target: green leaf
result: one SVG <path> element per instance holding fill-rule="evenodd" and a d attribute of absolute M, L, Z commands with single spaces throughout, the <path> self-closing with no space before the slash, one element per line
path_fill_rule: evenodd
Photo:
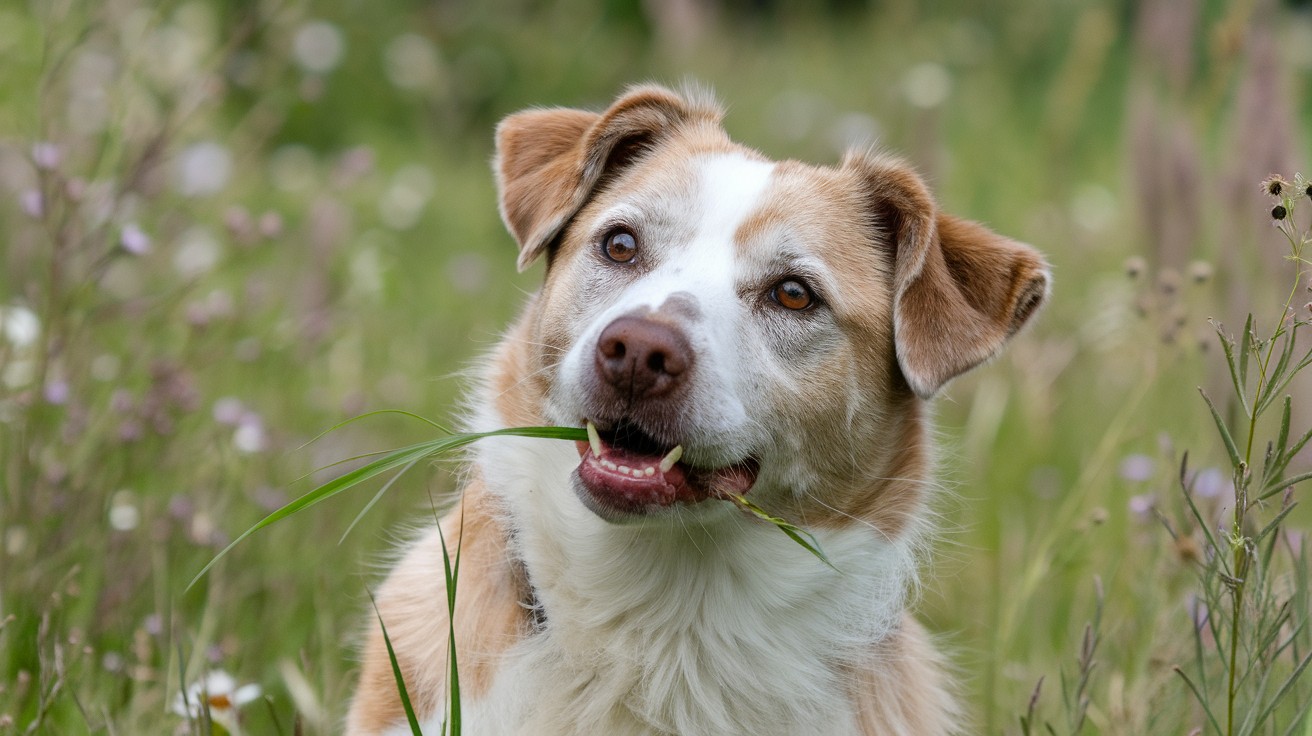
<path fill-rule="evenodd" d="M 1294 457 L 1296 457 L 1312 439 L 1312 427 L 1307 432 L 1299 438 L 1297 442 L 1285 452 L 1279 463 L 1272 474 L 1272 478 L 1277 478 L 1282 474 Z"/>
<path fill-rule="evenodd" d="M 1257 719 L 1257 726 L 1261 725 L 1274 711 L 1283 698 L 1290 692 L 1295 684 L 1301 677 L 1312 660 L 1312 651 L 1300 661 L 1296 668 L 1286 680 L 1268 705 Z"/>
<path fill-rule="evenodd" d="M 1308 480 L 1312 478 L 1312 472 L 1307 472 L 1285 479 L 1277 479 L 1264 487 L 1262 494 L 1259 496 L 1259 500 L 1264 500 L 1280 493 L 1286 488 Z"/>
<path fill-rule="evenodd" d="M 740 495 L 729 495 L 729 499 L 759 518 L 775 525 L 795 542 L 810 552 L 832 569 L 841 573 L 826 556 L 814 535 L 782 519 L 771 515 L 752 502 Z"/>
<path fill-rule="evenodd" d="M 1293 379 L 1297 375 L 1305 368 L 1312 363 L 1312 349 L 1310 349 L 1293 369 L 1288 371 L 1282 376 L 1280 382 L 1272 381 L 1273 389 L 1266 394 L 1266 400 L 1262 402 L 1262 407 L 1269 403 L 1272 397 L 1284 390 Z"/>
<path fill-rule="evenodd" d="M 1220 434 L 1232 463 L 1232 467 L 1236 468 L 1240 467 L 1242 460 L 1230 432 L 1225 423 L 1211 399 L 1203 389 L 1199 387 L 1199 391 L 1206 403 L 1209 409 Z"/>
<path fill-rule="evenodd" d="M 1244 409 L 1246 415 L 1250 415 L 1244 388 L 1244 380 L 1241 376 L 1240 369 L 1237 365 L 1234 353 L 1234 342 L 1224 331 L 1220 324 L 1212 323 L 1220 340 L 1232 380 L 1235 393 Z"/>
<path fill-rule="evenodd" d="M 404 677 L 381 615 L 371 593 L 370 597 L 382 632 L 397 688 L 399 697 L 411 731 L 412 736 L 422 736 L 422 732 L 412 705 L 405 682 Z"/>
<path fill-rule="evenodd" d="M 1275 387 L 1282 382 L 1296 343 L 1296 325 L 1295 328 L 1283 333 L 1284 345 L 1275 368 L 1266 375 L 1266 384 L 1257 404 L 1264 405 L 1267 401 L 1268 397 L 1275 392 Z"/>
<path fill-rule="evenodd" d="M 1246 386 L 1248 363 L 1249 357 L 1253 347 L 1253 315 L 1249 313 L 1242 333 L 1241 340 L 1239 363 L 1239 379 L 1241 386 Z M 1244 393 L 1241 387 L 1240 394 Z"/>
<path fill-rule="evenodd" d="M 1254 543 L 1259 542 L 1272 532 L 1277 529 L 1280 522 L 1299 504 L 1293 503 L 1282 510 L 1253 538 Z"/>
<path fill-rule="evenodd" d="M 1286 452 L 1291 419 L 1291 410 L 1292 401 L 1290 396 L 1286 395 L 1282 408 L 1281 419 L 1281 427 L 1276 441 L 1269 451 L 1263 467 L 1263 480 L 1264 484 L 1275 476 L 1272 472 L 1274 467 L 1279 466 Z"/>

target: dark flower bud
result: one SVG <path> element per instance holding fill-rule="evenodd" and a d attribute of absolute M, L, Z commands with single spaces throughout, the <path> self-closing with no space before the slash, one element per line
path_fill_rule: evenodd
<path fill-rule="evenodd" d="M 1271 211 L 1272 218 L 1277 221 L 1285 219 L 1288 214 L 1286 208 L 1282 205 L 1276 205 Z"/>

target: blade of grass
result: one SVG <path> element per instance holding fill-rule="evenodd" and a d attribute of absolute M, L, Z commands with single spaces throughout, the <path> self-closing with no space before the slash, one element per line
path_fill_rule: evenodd
<path fill-rule="evenodd" d="M 371 591 L 369 595 L 379 623 L 397 687 L 399 697 L 409 725 L 412 736 L 423 736 L 406 687 L 403 674 L 385 625 Z"/>
<path fill-rule="evenodd" d="M 397 414 L 419 420 L 447 434 L 454 434 L 450 429 L 430 419 L 409 411 L 397 409 L 380 409 L 355 416 L 340 422 L 326 429 L 296 449 L 300 450 L 305 448 L 321 439 L 325 436 L 341 428 L 360 420 L 383 414 Z"/>
<path fill-rule="evenodd" d="M 1312 651 L 1305 656 L 1284 683 L 1258 718 L 1256 726 L 1260 726 L 1274 711 L 1283 698 L 1287 695 L 1312 661 Z"/>
<path fill-rule="evenodd" d="M 456 645 L 454 630 L 454 617 L 461 551 L 463 546 L 463 531 L 464 519 L 462 502 L 461 509 L 460 532 L 454 565 L 451 560 L 440 522 L 437 527 L 442 548 L 448 607 L 448 657 L 450 670 L 449 681 L 449 712 L 443 731 L 451 736 L 461 736 L 461 702 Z"/>
<path fill-rule="evenodd" d="M 1174 666 L 1173 669 L 1184 681 L 1193 693 L 1197 702 L 1199 703 L 1216 733 L 1220 735 L 1224 733 L 1206 700 L 1203 695 L 1184 671 L 1178 666 Z"/>
<path fill-rule="evenodd" d="M 831 569 L 841 573 L 826 556 L 814 535 L 782 519 L 771 515 L 752 502 L 740 495 L 730 495 L 729 499 L 759 518 L 775 525 L 795 542 L 813 554 Z"/>
<path fill-rule="evenodd" d="M 407 464 L 399 470 L 389 479 L 384 484 L 374 496 L 361 510 L 350 523 L 339 540 L 338 545 L 342 544 L 348 535 L 363 518 L 377 503 L 383 496 L 396 482 L 399 478 L 413 468 L 419 461 L 419 458 Z"/>
<path fill-rule="evenodd" d="M 293 514 L 330 498 L 388 470 L 421 460 L 426 457 L 459 448 L 483 438 L 497 436 L 513 436 L 583 441 L 588 437 L 583 429 L 556 427 L 519 427 L 479 433 L 463 433 L 415 444 L 395 451 L 319 486 L 268 515 L 237 537 L 198 572 L 184 590 L 189 590 L 220 560 L 238 544 L 255 532 Z"/>

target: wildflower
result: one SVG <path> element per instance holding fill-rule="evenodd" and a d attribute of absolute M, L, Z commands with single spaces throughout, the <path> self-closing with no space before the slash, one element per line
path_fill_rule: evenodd
<path fill-rule="evenodd" d="M 44 198 L 40 191 L 34 189 L 30 189 L 22 192 L 19 197 L 20 206 L 24 213 L 34 219 L 42 217 L 45 211 Z"/>
<path fill-rule="evenodd" d="M 32 163 L 39 169 L 46 170 L 52 170 L 58 167 L 62 160 L 62 150 L 57 144 L 46 142 L 33 143 L 31 150 Z"/>
<path fill-rule="evenodd" d="M 0 307 L 0 335 L 15 348 L 22 348 L 34 344 L 40 334 L 40 323 L 35 313 L 23 306 L 14 305 L 9 307 Z"/>
<path fill-rule="evenodd" d="M 1274 220 L 1279 221 L 1284 220 L 1288 213 L 1287 209 L 1282 205 L 1276 205 L 1271 211 L 1271 216 Z"/>
<path fill-rule="evenodd" d="M 1119 467 L 1119 473 L 1123 479 L 1134 482 L 1146 481 L 1152 478 L 1155 472 L 1155 461 L 1150 457 L 1140 454 L 1134 454 L 1124 458 Z"/>
<path fill-rule="evenodd" d="M 191 720 L 200 718 L 203 706 L 207 709 L 212 720 L 234 733 L 239 733 L 237 709 L 259 698 L 263 694 L 258 684 L 248 684 L 238 687 L 235 679 L 224 670 L 213 670 L 206 674 L 202 681 L 194 683 L 184 693 L 179 691 L 172 704 L 172 711 Z"/>
<path fill-rule="evenodd" d="M 1129 499 L 1128 506 L 1129 510 L 1134 517 L 1141 521 L 1148 519 L 1155 507 L 1155 497 L 1151 494 L 1143 494 L 1134 496 Z"/>
<path fill-rule="evenodd" d="M 1261 183 L 1262 191 L 1266 194 L 1273 197 L 1281 197 L 1284 193 L 1286 189 L 1290 184 L 1277 174 L 1273 174 L 1266 179 Z"/>
<path fill-rule="evenodd" d="M 125 225 L 120 235 L 120 245 L 126 251 L 134 255 L 143 255 L 149 252 L 151 248 L 151 239 L 135 222 Z"/>
<path fill-rule="evenodd" d="M 1192 491 L 1195 496 L 1201 498 L 1218 498 L 1225 494 L 1233 493 L 1233 485 L 1218 468 L 1206 468 L 1197 475 L 1192 485 Z"/>

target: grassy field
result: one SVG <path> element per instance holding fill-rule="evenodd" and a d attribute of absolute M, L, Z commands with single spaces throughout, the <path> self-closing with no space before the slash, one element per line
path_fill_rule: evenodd
<path fill-rule="evenodd" d="M 953 384 L 936 405 L 943 448 L 943 528 L 918 610 L 952 652 L 976 733 L 1024 733 L 1023 716 L 1060 734 L 1312 734 L 1312 681 L 1298 680 L 1262 726 L 1225 724 L 1231 626 L 1255 633 L 1237 655 L 1272 677 L 1241 679 L 1239 705 L 1267 702 L 1311 646 L 1303 539 L 1312 515 L 1297 505 L 1258 551 L 1270 600 L 1213 574 L 1241 547 L 1208 531 L 1234 523 L 1233 464 L 1196 386 L 1205 388 L 1230 427 L 1250 428 L 1209 317 L 1237 336 L 1251 310 L 1260 336 L 1275 331 L 1296 269 L 1259 182 L 1270 173 L 1312 172 L 1312 16 L 1307 5 L 1199 0 L 1000 2 L 985 13 L 969 2 L 696 3 L 346 0 L 12 1 L 0 2 L 0 638 L 0 733 L 205 733 L 177 711 L 179 691 L 218 670 L 263 692 L 242 708 L 241 731 L 335 733 L 352 687 L 352 642 L 369 620 L 367 590 L 396 539 L 451 499 L 455 466 L 442 462 L 407 475 L 343 538 L 372 491 L 362 488 L 253 535 L 189 591 L 191 577 L 238 533 L 334 471 L 324 465 L 433 436 L 423 424 L 391 416 L 360 421 L 306 446 L 320 432 L 360 412 L 396 408 L 447 421 L 475 364 L 541 277 L 541 267 L 516 275 L 513 242 L 499 224 L 489 166 L 492 127 L 501 116 L 530 105 L 602 106 L 629 82 L 700 80 L 728 103 L 728 132 L 773 157 L 835 162 L 845 146 L 875 142 L 915 160 L 947 208 L 1042 248 L 1055 267 L 1053 304 L 1002 359 Z M 1301 376 L 1289 383 L 1293 436 L 1312 425 L 1312 385 Z M 1306 488 L 1257 504 L 1241 534 L 1255 534 Z M 1252 468 L 1280 429 L 1279 402 L 1253 428 Z M 1291 458 L 1288 476 L 1312 470 L 1312 452 Z M 1304 232 L 1312 199 L 1289 200 Z M 1302 280 L 1289 304 L 1307 318 Z M 1220 717 L 1214 726 L 1185 678 Z M 1178 478 L 1187 451 L 1189 497 Z"/>

